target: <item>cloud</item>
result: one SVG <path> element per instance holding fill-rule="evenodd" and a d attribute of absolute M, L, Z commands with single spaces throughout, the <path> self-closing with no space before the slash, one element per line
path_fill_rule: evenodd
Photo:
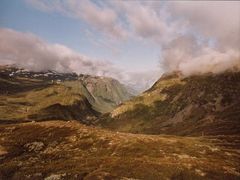
<path fill-rule="evenodd" d="M 165 70 L 169 72 L 174 71 L 180 71 L 186 76 L 194 74 L 202 74 L 211 72 L 214 73 L 219 73 L 227 70 L 240 71 L 240 51 L 233 49 L 221 50 L 208 46 L 208 44 L 198 42 L 196 38 L 192 36 L 181 36 L 170 43 L 163 51 L 163 57 L 162 65 Z"/>
<path fill-rule="evenodd" d="M 122 28 L 120 23 L 118 23 L 118 20 L 117 15 L 114 10 L 111 9 L 105 6 L 100 7 L 98 6 L 94 3 L 89 0 L 80 1 L 76 0 L 63 1 L 59 0 L 52 1 L 44 0 L 27 0 L 27 2 L 36 8 L 47 12 L 57 12 L 61 13 L 70 17 L 76 18 L 84 21 L 88 24 L 99 30 L 103 32 L 107 35 L 110 35 L 115 38 L 124 38 L 127 36 L 127 32 Z"/>
<path fill-rule="evenodd" d="M 153 40 L 155 42 L 161 43 L 169 40 L 175 36 L 176 26 L 179 32 L 181 32 L 183 27 L 182 22 L 178 21 L 172 21 L 170 24 L 167 19 L 169 15 L 166 11 L 166 9 L 162 2 L 158 2 L 122 1 L 98 1 L 98 3 L 94 2 L 90 0 L 81 1 L 75 0 L 64 1 L 58 0 L 53 1 L 43 0 L 26 0 L 27 3 L 40 10 L 47 12 L 57 12 L 70 17 L 76 18 L 87 23 L 88 24 L 106 35 L 110 35 L 120 40 L 124 40 L 128 38 L 137 38 Z M 159 9 L 153 7 L 155 6 L 159 7 Z"/>
<path fill-rule="evenodd" d="M 25 33 L 19 32 L 9 29 L 0 29 L 0 58 L 1 64 L 16 64 L 23 67 L 36 71 L 51 70 L 56 70 L 61 72 L 65 72 L 74 71 L 80 73 L 88 73 L 86 74 L 113 76 L 113 75 L 118 76 L 119 70 L 116 68 L 109 62 L 92 59 L 84 55 L 78 53 L 72 50 L 65 46 L 58 44 L 50 44 L 47 42 L 30 33 Z"/>
<path fill-rule="evenodd" d="M 151 1 L 147 2 L 141 1 L 110 1 L 113 7 L 118 14 L 125 22 L 128 28 L 129 32 L 133 38 L 139 38 L 143 40 L 149 40 L 155 42 L 159 45 L 163 44 L 170 41 L 177 34 L 183 30 L 180 21 L 172 21 L 170 24 L 168 20 L 169 15 L 166 11 L 166 7 L 163 2 Z M 178 32 L 176 32 L 176 26 L 178 26 Z"/>
<path fill-rule="evenodd" d="M 168 7 L 173 17 L 180 17 L 189 23 L 188 29 L 194 28 L 193 30 L 203 34 L 202 35 L 208 38 L 214 38 L 218 41 L 218 45 L 224 48 L 240 48 L 240 1 L 199 1 L 195 2 L 191 1 L 173 1 L 168 3 Z"/>
<path fill-rule="evenodd" d="M 129 25 L 136 34 L 143 38 L 152 38 L 157 36 L 161 36 L 166 33 L 167 29 L 167 27 L 164 21 L 159 18 L 156 12 L 146 6 L 144 6 L 139 2 L 131 2 L 117 1 L 112 2 L 114 3 L 115 7 L 122 11 L 121 13 L 124 14 L 126 19 L 129 24 Z"/>
<path fill-rule="evenodd" d="M 65 15 L 76 18 L 86 22 L 99 30 L 117 37 L 139 37 L 146 40 L 151 40 L 158 43 L 159 46 L 164 45 L 184 34 L 194 33 L 202 36 L 205 38 L 216 39 L 220 48 L 240 47 L 240 2 L 235 1 L 200 1 L 196 2 L 186 1 L 172 1 L 168 2 L 150 1 L 100 1 L 96 2 L 89 0 L 84 1 L 72 0 L 67 1 L 57 0 L 53 1 L 43 0 L 25 0 L 34 7 L 41 10 L 51 12 L 59 12 Z"/>
<path fill-rule="evenodd" d="M 94 75 L 99 76 L 105 76 L 114 78 L 125 84 L 132 85 L 130 86 L 138 89 L 136 90 L 142 91 L 149 87 L 153 81 L 153 76 L 148 72 L 127 72 L 117 67 L 113 64 L 107 61 L 95 59 L 86 56 L 76 52 L 63 45 L 57 44 L 51 44 L 30 33 L 26 33 L 20 32 L 13 30 L 4 28 L 0 28 L 0 64 L 4 65 L 10 64 L 14 64 L 20 67 L 35 71 L 55 70 L 59 72 L 74 72 L 78 73 Z"/>
<path fill-rule="evenodd" d="M 114 5 L 124 14 L 129 25 L 136 35 L 146 40 L 151 40 L 158 44 L 161 49 L 161 67 L 166 71 L 181 71 L 186 75 L 197 74 L 201 74 L 210 72 L 215 73 L 219 73 L 228 70 L 240 70 L 240 17 L 240 2 L 204 2 L 200 1 L 196 2 L 173 1 L 167 2 L 142 2 L 136 1 L 132 2 L 126 1 L 114 1 Z"/>
<path fill-rule="evenodd" d="M 164 46 L 162 46 L 162 55 L 161 64 L 165 71 L 182 71 L 184 75 L 201 74 L 210 72 L 215 73 L 219 73 L 228 70 L 240 70 L 240 2 L 183 2 L 176 1 L 168 3 L 168 7 L 173 17 L 178 17 L 180 21 L 185 21 L 187 30 L 185 33 L 181 34 Z"/>
<path fill-rule="evenodd" d="M 179 68 L 186 76 L 194 74 L 202 74 L 211 72 L 212 73 L 220 73 L 228 70 L 229 71 L 240 71 L 240 56 L 239 51 L 229 50 L 222 52 L 215 50 L 211 48 L 203 48 L 202 51 L 201 55 L 199 56 L 194 57 L 185 62 L 182 62 L 179 66 Z"/>
<path fill-rule="evenodd" d="M 163 2 L 153 1 L 92 1 L 88 0 L 84 1 L 72 0 L 67 1 L 59 0 L 52 1 L 44 0 L 27 0 L 32 6 L 46 12 L 57 12 L 69 17 L 76 18 L 86 23 L 90 26 L 102 33 L 108 38 L 113 37 L 125 44 L 121 39 L 134 40 L 139 40 L 145 44 L 154 42 L 159 48 L 159 53 L 161 57 L 160 64 L 166 72 L 180 70 L 186 75 L 207 73 L 208 72 L 218 73 L 230 69 L 239 69 L 240 37 L 240 2 L 232 2 L 228 1 L 224 2 L 214 1 L 215 2 L 203 1 L 194 2 L 186 1 L 167 1 Z M 109 76 L 117 78 L 125 82 L 129 80 L 131 84 L 142 83 L 150 84 L 154 80 L 149 77 L 155 77 L 154 72 L 143 72 L 127 73 L 108 62 L 104 62 L 87 57 L 59 44 L 50 44 L 30 34 L 14 32 L 10 30 L 5 30 L 11 32 L 8 37 L 11 42 L 1 40 L 1 51 L 10 53 L 1 53 L 1 60 L 24 64 L 34 69 L 54 68 L 60 70 L 74 70 L 78 72 Z M 95 44 L 115 51 L 112 44 L 108 42 L 103 40 L 94 41 Z"/>

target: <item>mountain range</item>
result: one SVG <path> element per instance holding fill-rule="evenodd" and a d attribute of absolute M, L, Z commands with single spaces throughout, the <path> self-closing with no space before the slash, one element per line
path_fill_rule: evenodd
<path fill-rule="evenodd" d="M 10 66 L 0 66 L 0 179 L 43 179 L 47 180 L 58 179 L 119 179 L 123 180 L 138 179 L 239 179 L 240 175 L 240 105 L 240 72 L 226 72 L 218 74 L 209 74 L 194 75 L 186 77 L 180 72 L 174 72 L 162 75 L 151 88 L 136 96 L 124 85 L 112 78 L 70 73 L 61 73 L 53 71 L 37 72 Z"/>
<path fill-rule="evenodd" d="M 5 121 L 14 120 L 47 120 L 51 119 L 68 120 L 80 120 L 83 122 L 89 123 L 90 119 L 94 119 L 101 113 L 109 112 L 119 104 L 126 100 L 127 100 L 134 96 L 128 92 L 124 85 L 111 78 L 105 77 L 99 77 L 87 75 L 78 75 L 74 73 L 59 73 L 54 71 L 38 72 L 29 71 L 25 69 L 8 66 L 4 66 L 0 68 L 0 84 L 1 100 L 0 119 Z"/>

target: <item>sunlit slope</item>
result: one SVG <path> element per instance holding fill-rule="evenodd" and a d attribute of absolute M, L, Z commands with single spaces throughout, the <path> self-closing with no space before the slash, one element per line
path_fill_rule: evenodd
<path fill-rule="evenodd" d="M 6 120 L 4 121 L 15 120 L 41 120 L 56 119 L 69 120 L 74 119 L 84 121 L 94 118 L 97 113 L 92 109 L 91 105 L 81 91 L 80 86 L 77 82 L 65 82 L 61 84 L 50 84 L 43 81 L 36 80 L 30 79 L 11 79 L 11 81 L 6 82 L 6 80 L 0 84 L 9 84 L 6 86 L 12 85 L 17 91 L 20 86 L 19 93 L 14 90 L 8 92 L 10 88 L 7 87 L 5 91 L 0 96 L 0 120 Z M 12 83 L 15 81 L 15 84 Z"/>
<path fill-rule="evenodd" d="M 34 89 L 39 88 L 43 89 L 44 87 L 57 84 L 65 87 L 73 92 L 74 90 L 74 94 L 80 94 L 85 97 L 91 105 L 94 110 L 103 113 L 109 112 L 114 109 L 118 105 L 123 102 L 133 97 L 128 91 L 126 87 L 118 81 L 114 79 L 106 77 L 102 77 L 86 75 L 78 75 L 75 73 L 61 73 L 54 71 L 35 72 L 24 69 L 11 66 L 0 66 L 0 95 L 5 94 L 17 93 L 28 90 L 29 92 Z M 67 93 L 63 96 L 68 95 Z"/>
<path fill-rule="evenodd" d="M 46 122 L 41 122 L 10 125 L 0 125 L 0 179 L 42 179 L 47 178 L 51 179 L 55 178 L 62 179 L 162 179 L 239 179 L 240 173 L 239 136 L 195 137 L 159 136 L 121 133 L 112 132 L 92 127 L 88 127 L 75 122 L 51 121 Z"/>
<path fill-rule="evenodd" d="M 145 92 L 141 95 L 123 104 L 110 113 L 110 116 L 106 116 L 102 118 L 99 123 L 104 127 L 120 131 L 139 133 L 159 134 L 196 135 L 200 135 L 235 134 L 240 134 L 240 72 L 227 72 L 218 75 L 208 74 L 183 78 L 179 73 L 164 76 L 157 81 L 152 88 Z"/>
<path fill-rule="evenodd" d="M 73 119 L 88 122 L 92 121 L 98 114 L 108 112 L 114 109 L 118 105 L 124 101 L 132 97 L 132 95 L 128 93 L 125 87 L 120 83 L 112 78 L 91 76 L 87 75 L 78 75 L 74 73 L 61 73 L 53 71 L 35 72 L 24 69 L 11 66 L 0 66 L 0 120 L 37 120 L 60 119 L 69 120 Z"/>

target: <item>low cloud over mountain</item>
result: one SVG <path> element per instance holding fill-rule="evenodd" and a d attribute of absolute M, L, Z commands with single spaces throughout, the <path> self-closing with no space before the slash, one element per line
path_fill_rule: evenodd
<path fill-rule="evenodd" d="M 46 70 L 50 69 L 55 70 L 62 72 L 73 71 L 84 73 L 99 75 L 110 75 L 114 68 L 111 63 L 107 62 L 90 59 L 90 58 L 76 52 L 63 45 L 57 44 L 51 44 L 30 33 L 25 33 L 19 32 L 9 29 L 0 29 L 0 38 L 1 44 L 0 48 L 1 58 L 1 62 L 8 64 L 14 64 L 19 65 L 32 70 L 39 71 Z M 118 73 L 116 71 L 114 73 Z"/>
<path fill-rule="evenodd" d="M 86 32 L 94 32 L 89 41 L 100 41 L 104 42 L 104 46 L 99 48 L 105 49 L 100 56 L 101 58 L 95 59 L 75 51 L 61 44 L 51 44 L 44 40 L 30 33 L 24 33 L 9 29 L 0 29 L 0 58 L 1 64 L 17 64 L 33 70 L 37 70 L 52 69 L 60 71 L 71 71 L 96 75 L 110 76 L 118 79 L 123 82 L 130 84 L 145 84 L 139 89 L 145 89 L 149 84 L 153 84 L 155 79 L 164 72 L 178 71 L 182 71 L 184 75 L 200 74 L 209 72 L 218 73 L 228 70 L 240 70 L 240 2 L 186 2 L 172 1 L 168 2 L 148 1 L 84 1 L 84 3 L 76 0 L 70 1 L 53 1 L 55 2 L 32 0 L 25 1 L 29 8 L 34 8 L 48 14 L 57 14 L 70 19 L 73 19 L 84 25 Z M 153 46 L 159 48 L 159 62 L 160 66 L 156 64 L 156 69 L 149 71 L 150 67 L 146 67 L 146 71 L 137 68 L 138 63 L 146 64 L 154 59 L 138 60 L 145 53 L 144 48 L 137 51 L 139 44 L 143 44 L 150 53 Z M 136 55 L 128 59 L 118 58 L 129 53 L 127 51 L 136 52 L 142 55 Z M 117 49 L 121 49 L 115 57 L 105 55 L 114 49 Z M 128 67 L 128 70 L 124 69 L 130 59 L 136 63 L 136 67 Z M 124 64 L 121 68 L 115 64 Z M 107 57 L 105 61 L 102 57 Z"/>
<path fill-rule="evenodd" d="M 151 86 L 153 76 L 146 77 L 142 83 L 143 79 L 136 76 L 136 73 L 126 72 L 122 69 L 118 68 L 113 64 L 109 62 L 101 60 L 94 59 L 78 53 L 71 49 L 63 45 L 59 44 L 51 44 L 44 40 L 30 33 L 25 33 L 19 32 L 9 29 L 2 28 L 0 31 L 0 64 L 14 64 L 20 67 L 26 68 L 30 70 L 36 71 L 55 70 L 61 72 L 75 72 L 85 74 L 95 75 L 100 76 L 107 76 L 112 77 L 118 79 L 122 82 L 134 86 L 139 92 Z M 141 72 L 141 78 L 145 74 L 149 74 L 149 72 Z M 156 75 L 153 77 L 157 77 L 159 75 Z"/>

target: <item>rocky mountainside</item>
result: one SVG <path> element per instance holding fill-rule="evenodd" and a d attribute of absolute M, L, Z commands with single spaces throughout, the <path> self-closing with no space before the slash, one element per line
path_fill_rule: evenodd
<path fill-rule="evenodd" d="M 97 111 L 105 113 L 110 111 L 118 105 L 129 99 L 133 97 L 133 95 L 128 92 L 127 88 L 116 80 L 111 78 L 105 77 L 91 76 L 85 75 L 81 75 L 80 74 L 79 79 L 83 85 L 86 88 L 93 98 L 89 98 L 89 100 L 94 106 L 94 107 Z"/>
<path fill-rule="evenodd" d="M 110 111 L 120 103 L 130 98 L 132 96 L 125 90 L 124 86 L 117 81 L 110 78 L 102 77 L 96 77 L 85 75 L 78 75 L 74 73 L 59 73 L 54 71 L 38 72 L 34 72 L 23 69 L 10 66 L 0 66 L 0 120 L 4 121 L 15 120 L 13 121 L 22 120 L 44 120 L 55 119 L 72 120 L 70 119 L 80 120 L 81 122 L 88 123 L 95 119 L 100 113 Z"/>
<path fill-rule="evenodd" d="M 164 75 L 147 91 L 131 100 L 124 103 L 111 112 L 109 116 L 105 115 L 101 121 L 99 122 L 101 126 L 119 131 L 138 133 L 159 134 L 192 135 L 205 135 L 240 134 L 240 72 L 226 72 L 221 74 L 211 74 L 199 75 L 188 77 L 184 77 L 179 73 Z"/>

